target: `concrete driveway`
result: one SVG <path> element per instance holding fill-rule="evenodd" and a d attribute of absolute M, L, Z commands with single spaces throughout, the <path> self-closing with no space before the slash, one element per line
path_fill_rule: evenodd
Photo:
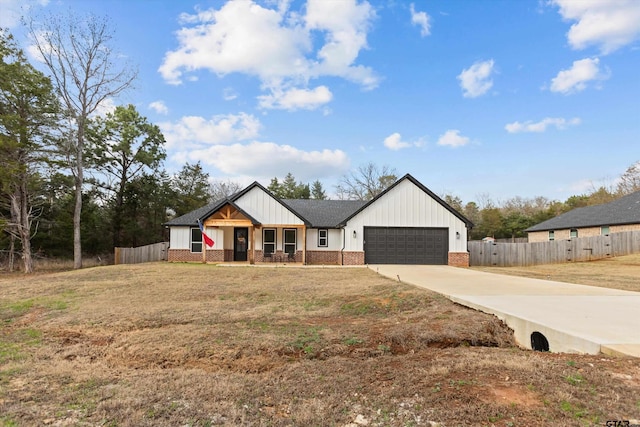
<path fill-rule="evenodd" d="M 517 342 L 524 347 L 532 349 L 532 334 L 537 332 L 547 339 L 549 351 L 560 352 L 596 354 L 601 353 L 630 355 L 640 358 L 640 293 L 559 282 L 501 275 L 445 266 L 370 265 L 369 268 L 387 277 L 437 292 L 460 304 L 488 313 L 494 314 L 514 330 Z M 540 346 L 540 336 L 535 334 L 535 345 Z"/>

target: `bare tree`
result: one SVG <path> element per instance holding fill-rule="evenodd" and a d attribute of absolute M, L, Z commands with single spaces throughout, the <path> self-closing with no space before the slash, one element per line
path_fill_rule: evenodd
<path fill-rule="evenodd" d="M 625 195 L 633 193 L 640 190 L 640 161 L 636 161 L 633 165 L 629 166 L 625 172 L 620 176 L 619 181 L 617 187 L 617 192 L 621 195 Z"/>
<path fill-rule="evenodd" d="M 220 200 L 230 196 L 235 193 L 239 192 L 243 188 L 241 184 L 237 182 L 229 180 L 224 181 L 222 180 L 216 180 L 211 183 L 209 189 L 210 195 L 210 199 L 212 202 Z"/>
<path fill-rule="evenodd" d="M 82 190 L 84 179 L 84 159 L 85 133 L 88 117 L 98 109 L 108 99 L 116 96 L 130 87 L 138 72 L 130 66 L 119 62 L 119 55 L 111 49 L 113 33 L 109 28 L 108 20 L 91 15 L 83 18 L 70 13 L 65 17 L 50 15 L 40 22 L 32 19 L 26 23 L 35 47 L 49 70 L 52 80 L 73 125 L 66 144 L 62 144 L 66 150 L 65 154 L 74 177 L 75 191 L 75 205 L 73 218 L 74 268 L 82 268 L 81 228 Z"/>
<path fill-rule="evenodd" d="M 336 187 L 336 192 L 339 199 L 358 200 L 370 200 L 385 190 L 398 180 L 397 173 L 395 169 L 385 165 L 380 167 L 370 162 L 343 176 Z"/>

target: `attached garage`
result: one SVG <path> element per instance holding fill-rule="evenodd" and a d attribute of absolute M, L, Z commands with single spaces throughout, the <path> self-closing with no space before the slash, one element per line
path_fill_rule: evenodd
<path fill-rule="evenodd" d="M 364 227 L 364 248 L 366 264 L 411 264 L 448 265 L 448 246 L 449 232 L 448 228 L 413 227 Z"/>
<path fill-rule="evenodd" d="M 171 242 L 168 254 L 170 261 L 255 262 L 272 262 L 285 258 L 289 262 L 350 265 L 377 264 L 399 264 L 468 266 L 467 232 L 473 225 L 470 221 L 410 175 L 408 174 L 369 201 L 339 200 L 293 200 L 279 199 L 266 188 L 255 182 L 240 192 L 169 221 Z M 207 248 L 199 237 L 203 232 L 215 240 L 215 246 Z M 199 223 L 203 224 L 204 231 L 199 233 Z"/>

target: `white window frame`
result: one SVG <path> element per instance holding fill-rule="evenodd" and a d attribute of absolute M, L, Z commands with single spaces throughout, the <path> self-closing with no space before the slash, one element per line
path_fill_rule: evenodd
<path fill-rule="evenodd" d="M 579 229 L 573 228 L 571 229 L 570 230 L 570 238 L 578 238 L 579 235 L 578 230 Z"/>
<path fill-rule="evenodd" d="M 283 251 L 288 254 L 291 253 L 295 254 L 297 251 L 297 229 L 293 228 L 291 229 L 284 229 L 283 232 Z M 294 240 L 291 244 L 291 242 L 287 242 L 287 235 L 289 232 L 293 232 Z M 289 247 L 293 247 L 293 251 L 287 250 Z"/>
<path fill-rule="evenodd" d="M 609 235 L 610 233 L 610 226 L 601 226 L 601 235 Z"/>
<path fill-rule="evenodd" d="M 319 229 L 318 232 L 318 247 L 328 247 L 328 229 Z"/>
<path fill-rule="evenodd" d="M 193 227 L 195 228 L 190 228 L 190 249 L 191 253 L 202 253 L 203 243 L 202 234 L 201 230 L 197 227 Z M 194 250 L 194 245 L 199 245 L 199 250 Z"/>
<path fill-rule="evenodd" d="M 264 229 L 263 230 L 263 253 L 268 253 L 266 249 L 267 244 L 268 245 L 273 245 L 273 250 L 270 252 L 275 254 L 277 247 L 277 230 L 274 228 L 266 228 Z M 272 231 L 273 233 L 273 241 L 267 241 L 266 239 L 266 235 L 267 231 Z"/>
<path fill-rule="evenodd" d="M 549 232 L 548 230 L 548 237 L 549 241 L 554 241 L 555 239 L 555 232 L 554 230 L 550 230 Z"/>

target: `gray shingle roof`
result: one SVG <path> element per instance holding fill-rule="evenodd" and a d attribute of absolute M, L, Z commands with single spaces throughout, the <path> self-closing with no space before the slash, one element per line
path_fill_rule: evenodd
<path fill-rule="evenodd" d="M 618 225 L 627 224 L 640 223 L 640 191 L 639 191 L 623 197 L 610 203 L 574 209 L 566 213 L 533 226 L 525 230 L 528 232 L 600 226 Z"/>
<path fill-rule="evenodd" d="M 344 220 L 367 203 L 366 201 L 352 200 L 325 200 L 303 199 L 285 199 L 281 201 L 286 204 L 301 215 L 310 222 L 313 228 L 338 228 L 342 221 Z"/>
<path fill-rule="evenodd" d="M 365 204 L 365 201 L 342 200 L 324 200 L 302 199 L 286 199 L 281 201 L 296 212 L 310 223 L 312 228 L 336 228 L 346 218 Z M 222 205 L 229 200 L 223 199 L 197 209 L 179 217 L 173 219 L 166 223 L 167 226 L 197 226 L 197 220 L 216 208 L 217 206 Z"/>
<path fill-rule="evenodd" d="M 226 199 L 222 199 L 214 202 L 192 211 L 179 217 L 173 219 L 164 224 L 167 226 L 197 226 L 197 220 L 214 208 L 222 203 Z"/>
<path fill-rule="evenodd" d="M 167 222 L 166 226 L 197 226 L 197 220 L 220 208 L 226 203 L 232 203 L 254 187 L 258 187 L 279 201 L 293 213 L 304 221 L 309 226 L 313 228 L 339 228 L 368 205 L 374 202 L 402 181 L 408 179 L 456 216 L 466 223 L 469 228 L 473 227 L 472 223 L 415 179 L 411 175 L 407 174 L 373 199 L 368 201 L 346 200 L 285 199 L 281 200 L 272 195 L 266 188 L 255 182 L 243 190 L 225 199 L 217 201 Z"/>

